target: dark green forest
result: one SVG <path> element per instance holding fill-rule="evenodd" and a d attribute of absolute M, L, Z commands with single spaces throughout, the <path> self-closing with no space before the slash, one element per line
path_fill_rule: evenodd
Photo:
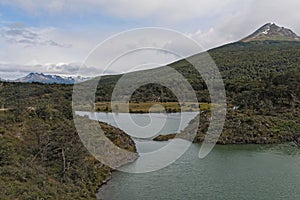
<path fill-rule="evenodd" d="M 223 144 L 240 143 L 280 143 L 293 141 L 299 144 L 300 126 L 300 98 L 300 42 L 282 41 L 257 41 L 248 43 L 240 42 L 230 44 L 208 51 L 209 54 L 216 64 L 224 81 L 227 99 L 227 115 L 223 132 L 217 143 Z M 169 65 L 171 67 L 175 69 L 187 79 L 195 91 L 199 102 L 210 102 L 209 93 L 206 85 L 198 71 L 189 63 L 189 59 L 179 61 Z M 177 101 L 176 96 L 169 89 L 158 84 L 148 84 L 141 87 L 132 94 L 131 101 L 136 102 L 151 101 L 153 96 L 159 96 L 162 102 Z M 100 80 L 97 93 L 96 100 L 101 101 L 106 101 L 110 100 L 110 95 L 115 84 L 121 76 L 107 76 Z M 177 82 L 172 77 L 163 73 L 165 67 L 139 72 L 133 72 L 131 77 L 142 77 L 147 75 L 160 76 L 164 79 L 171 82 Z M 208 127 L 210 113 L 206 111 L 201 117 L 198 117 L 200 124 L 197 136 L 193 142 L 202 142 Z M 194 127 L 192 123 L 183 133 L 188 133 L 190 129 Z M 196 60 L 201 54 L 192 57 Z"/>
<path fill-rule="evenodd" d="M 112 169 L 104 165 L 93 157 L 87 150 L 82 143 L 76 130 L 74 125 L 71 105 L 72 91 L 72 86 L 64 85 L 51 85 L 35 83 L 11 83 L 5 82 L 0 84 L 2 110 L 0 112 L 0 189 L 1 199 L 95 199 L 95 195 L 99 186 L 110 178 Z M 121 148 L 136 152 L 135 145 L 131 138 L 122 131 L 101 122 L 100 125 L 109 139 Z M 86 118 L 87 127 L 91 121 Z"/>
<path fill-rule="evenodd" d="M 56 85 L 33 83 L 22 83 L 0 82 L 0 109 L 0 181 L 1 185 L 0 192 L 6 199 L 93 199 L 98 186 L 109 178 L 111 170 L 93 158 L 87 151 L 81 143 L 73 123 L 72 102 L 72 85 Z M 263 41 L 246 43 L 238 42 L 213 49 L 208 52 L 215 62 L 219 69 L 225 84 L 227 98 L 228 110 L 225 127 L 219 143 L 276 143 L 298 141 L 300 129 L 299 103 L 300 91 L 300 42 L 290 42 Z M 196 93 L 199 102 L 210 102 L 209 94 L 206 84 L 193 66 L 185 60 L 168 65 L 179 72 L 189 81 Z M 136 102 L 142 102 L 153 101 L 153 96 L 160 97 L 161 102 L 174 102 L 178 100 L 171 90 L 158 84 L 148 84 L 141 87 L 132 94 L 131 101 Z M 101 77 L 95 97 L 95 102 L 100 102 L 110 101 L 112 90 L 122 75 Z M 118 129 L 102 124 L 110 139 L 126 149 L 136 151 L 131 139 Z M 174 83 L 171 75 L 160 73 L 165 70 L 163 66 L 156 69 L 131 73 L 132 76 L 141 79 L 145 76 L 165 75 L 164 79 Z M 195 142 L 202 141 L 209 122 L 209 110 L 195 120 L 200 120 L 200 127 Z M 192 123 L 185 131 L 186 133 L 192 127 Z M 193 56 L 196 58 L 202 54 Z"/>
<path fill-rule="evenodd" d="M 299 101 L 300 91 L 299 87 L 300 79 L 300 42 L 267 41 L 245 43 L 241 42 L 230 44 L 208 51 L 209 54 L 214 61 L 219 69 L 225 84 L 228 106 L 239 106 L 240 109 L 248 110 L 252 110 L 257 113 L 264 114 L 275 112 L 295 111 L 299 106 Z M 205 83 L 196 69 L 186 60 L 182 60 L 169 65 L 176 70 L 186 78 L 192 86 L 196 93 L 199 102 L 210 102 L 209 93 Z M 147 84 L 135 91 L 130 100 L 135 102 L 152 101 L 153 95 L 161 97 L 161 102 L 177 101 L 177 99 L 170 89 L 158 84 Z M 109 76 L 101 77 L 96 95 L 96 101 L 110 101 L 112 91 L 116 83 L 121 78 L 121 74 L 114 76 Z M 163 74 L 164 66 L 156 69 L 139 72 L 133 72 L 131 77 L 141 77 L 162 74 L 163 78 L 172 81 L 172 77 Z M 200 54 L 193 57 L 202 56 Z"/>

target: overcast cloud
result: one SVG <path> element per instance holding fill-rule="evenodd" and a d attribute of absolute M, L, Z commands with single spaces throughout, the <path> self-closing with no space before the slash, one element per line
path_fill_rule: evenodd
<path fill-rule="evenodd" d="M 11 24 L 7 26 L 2 27 L 1 32 L 2 39 L 9 43 L 19 44 L 20 45 L 24 47 L 29 47 L 36 46 L 34 47 L 41 46 L 52 46 L 66 48 L 70 48 L 72 44 L 69 44 L 59 43 L 51 39 L 47 38 L 47 36 L 43 36 L 43 32 L 45 32 L 45 30 L 31 27 L 26 27 L 25 25 L 18 23 L 14 23 L 16 24 Z"/>
<path fill-rule="evenodd" d="M 0 5 L 4 8 L 18 8 L 26 18 L 14 19 L 1 13 L 0 18 L 0 34 L 1 38 L 0 45 L 0 77 L 5 78 L 3 74 L 9 69 L 11 74 L 15 70 L 15 76 L 32 71 L 67 74 L 75 74 L 74 63 L 82 63 L 91 50 L 100 42 L 104 40 L 110 35 L 128 29 L 146 26 L 156 26 L 174 29 L 185 34 L 195 40 L 206 49 L 208 49 L 239 40 L 251 33 L 267 22 L 274 22 L 278 25 L 288 27 L 300 35 L 300 26 L 298 22 L 300 18 L 300 1 L 296 0 L 241 0 L 212 0 L 208 1 L 194 0 L 179 1 L 175 0 L 154 0 L 150 1 L 134 0 L 101 0 L 97 1 L 91 0 L 55 0 L 51 1 L 43 0 L 1 0 Z M 44 25 L 42 18 L 52 18 L 51 25 Z M 77 20 L 72 18 L 82 16 L 83 21 Z M 60 26 L 56 27 L 55 19 Z M 38 20 L 38 25 L 32 23 Z M 61 20 L 65 25 L 59 24 Z M 165 57 L 161 56 L 165 63 Z M 89 25 L 90 20 L 94 23 Z M 91 68 L 85 72 L 90 72 Z M 120 68 L 120 72 L 125 71 Z M 113 49 L 107 53 L 113 52 Z"/>

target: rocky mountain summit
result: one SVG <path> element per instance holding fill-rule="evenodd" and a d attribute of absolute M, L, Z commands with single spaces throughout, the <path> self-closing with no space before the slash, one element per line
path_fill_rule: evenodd
<path fill-rule="evenodd" d="M 271 40 L 276 41 L 300 41 L 300 37 L 296 34 L 290 29 L 284 27 L 280 27 L 274 23 L 267 23 L 253 33 L 241 40 L 242 42 L 261 41 Z"/>

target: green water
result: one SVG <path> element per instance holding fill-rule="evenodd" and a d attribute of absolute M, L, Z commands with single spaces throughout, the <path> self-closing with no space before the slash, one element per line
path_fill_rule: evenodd
<path fill-rule="evenodd" d="M 117 171 L 113 173 L 113 178 L 99 190 L 98 197 L 105 200 L 145 200 L 149 199 L 154 200 L 159 199 L 166 200 L 215 199 L 236 200 L 251 199 L 300 199 L 300 149 L 287 145 L 271 145 L 266 146 L 260 145 L 240 145 L 216 146 L 212 152 L 204 159 L 198 159 L 199 145 L 193 144 L 185 154 L 181 158 L 171 165 L 158 171 L 142 174 L 131 174 Z"/>

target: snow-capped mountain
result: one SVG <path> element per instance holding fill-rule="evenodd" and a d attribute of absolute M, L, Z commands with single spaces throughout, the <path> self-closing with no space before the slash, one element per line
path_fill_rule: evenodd
<path fill-rule="evenodd" d="M 80 77 L 82 76 L 74 77 L 64 77 L 56 75 L 46 75 L 42 73 L 31 73 L 26 76 L 15 80 L 13 81 L 16 82 L 27 82 L 29 83 L 36 82 L 48 84 L 71 84 L 83 82 L 88 80 L 91 78 Z"/>
<path fill-rule="evenodd" d="M 264 25 L 256 31 L 250 35 L 245 38 L 241 40 L 242 42 L 259 41 L 269 40 L 284 41 L 300 41 L 300 37 L 297 35 L 291 30 L 284 27 L 280 27 L 278 26 L 274 23 L 268 23 Z"/>

